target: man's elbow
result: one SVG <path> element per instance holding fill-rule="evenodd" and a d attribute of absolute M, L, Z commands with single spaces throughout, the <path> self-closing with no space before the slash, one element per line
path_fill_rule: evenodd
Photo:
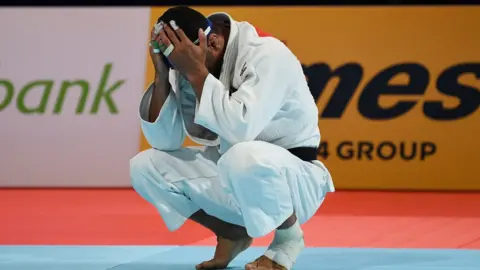
<path fill-rule="evenodd" d="M 181 140 L 164 139 L 160 138 L 152 139 L 146 138 L 148 142 L 151 147 L 160 151 L 167 152 L 175 151 L 180 149 L 183 145 L 183 141 Z"/>
<path fill-rule="evenodd" d="M 182 132 L 175 132 L 162 129 L 154 128 L 150 125 L 142 125 L 142 131 L 145 138 L 151 147 L 161 151 L 173 151 L 177 150 L 182 147 L 183 143 L 185 139 L 185 134 Z"/>

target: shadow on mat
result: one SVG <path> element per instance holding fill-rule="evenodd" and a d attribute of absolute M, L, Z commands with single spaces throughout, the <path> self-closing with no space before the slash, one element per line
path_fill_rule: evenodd
<path fill-rule="evenodd" d="M 359 249 L 354 252 L 350 249 L 323 250 L 319 255 L 318 250 L 307 249 L 298 260 L 293 270 L 362 270 L 378 268 L 387 269 L 417 269 L 425 267 L 440 266 L 449 260 L 449 257 L 441 254 L 424 254 L 414 251 L 384 250 L 378 254 L 367 249 L 365 250 Z M 156 255 L 150 256 L 140 260 L 118 265 L 107 270 L 195 270 L 195 263 L 183 263 L 177 262 L 183 259 L 177 255 L 166 252 Z M 242 254 L 226 269 L 231 270 L 244 270 L 244 263 L 255 257 Z M 444 269 L 449 270 L 453 270 L 466 269 L 457 264 L 458 269 L 448 267 L 444 265 Z M 194 253 L 189 253 L 193 254 L 182 258 L 188 261 L 195 257 Z"/>

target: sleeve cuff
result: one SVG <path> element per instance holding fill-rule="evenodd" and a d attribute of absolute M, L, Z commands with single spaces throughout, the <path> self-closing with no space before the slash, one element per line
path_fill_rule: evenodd
<path fill-rule="evenodd" d="M 223 89 L 223 84 L 211 74 L 209 74 L 206 79 L 203 87 L 201 96 L 200 103 L 197 107 L 198 109 L 195 115 L 195 119 L 194 120 L 195 124 L 201 125 L 209 129 L 210 123 L 214 122 L 215 114 L 213 108 L 212 100 L 214 99 L 216 90 L 219 89 Z"/>
<path fill-rule="evenodd" d="M 174 105 L 171 99 L 172 99 L 172 90 L 167 97 L 160 111 L 158 116 L 155 121 L 153 123 L 148 121 L 149 117 L 150 106 L 154 84 L 155 83 L 151 83 L 150 85 L 144 93 L 141 99 L 139 110 L 139 115 L 142 122 L 149 124 L 157 123 L 162 117 L 165 113 L 167 111 Z"/>

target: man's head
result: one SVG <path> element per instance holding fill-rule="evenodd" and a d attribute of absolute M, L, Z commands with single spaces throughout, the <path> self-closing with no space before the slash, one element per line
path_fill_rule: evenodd
<path fill-rule="evenodd" d="M 208 19 L 199 12 L 188 7 L 184 6 L 178 6 L 169 9 L 161 16 L 158 18 L 157 23 L 161 21 L 168 23 L 172 20 L 174 20 L 178 26 L 182 29 L 188 38 L 195 43 L 198 39 L 198 29 L 202 28 L 205 31 L 209 26 L 211 30 L 207 35 L 207 42 L 208 50 L 206 62 L 206 67 L 208 68 L 209 72 L 218 77 L 219 76 L 224 55 L 228 40 L 230 27 L 228 19 L 220 17 L 212 21 Z"/>

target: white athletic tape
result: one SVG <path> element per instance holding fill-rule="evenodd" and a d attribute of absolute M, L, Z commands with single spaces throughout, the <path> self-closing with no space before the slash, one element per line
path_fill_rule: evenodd
<path fill-rule="evenodd" d="M 160 22 L 154 25 L 154 29 L 155 27 L 154 33 L 158 35 L 161 30 L 163 29 L 164 25 L 164 24 L 161 20 Z"/>
<path fill-rule="evenodd" d="M 156 48 L 154 50 L 153 48 L 153 52 L 156 54 L 159 54 L 160 53 L 160 49 Z"/>
<path fill-rule="evenodd" d="M 179 29 L 179 27 L 173 19 L 172 21 L 171 19 L 170 24 L 173 30 L 175 30 L 175 31 Z"/>
<path fill-rule="evenodd" d="M 204 31 L 205 36 L 206 36 L 211 32 L 211 28 L 209 25 Z M 198 39 L 194 41 L 194 44 L 198 44 L 199 43 L 199 39 Z"/>
<path fill-rule="evenodd" d="M 205 29 L 204 34 L 207 35 L 211 32 L 211 27 L 209 26 Z"/>
<path fill-rule="evenodd" d="M 170 44 L 165 50 L 163 53 L 165 57 L 167 57 L 172 53 L 174 49 L 174 45 L 172 44 Z"/>

